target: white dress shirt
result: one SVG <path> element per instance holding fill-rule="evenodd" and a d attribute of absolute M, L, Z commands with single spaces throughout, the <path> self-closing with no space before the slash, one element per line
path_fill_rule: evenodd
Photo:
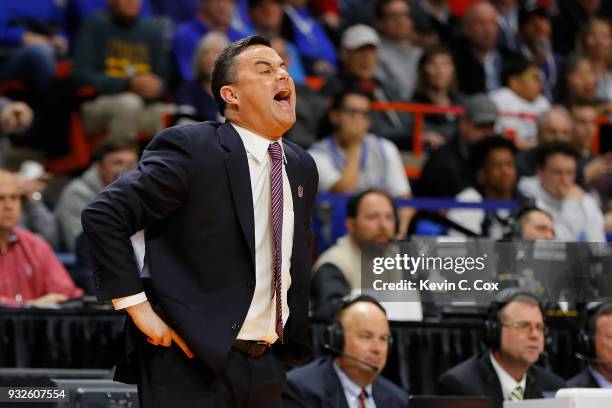
<path fill-rule="evenodd" d="M 499 365 L 492 353 L 490 355 L 491 362 L 499 380 L 502 388 L 502 394 L 504 400 L 508 400 L 511 393 L 519 386 L 520 386 L 525 394 L 526 380 L 526 376 L 525 374 L 519 383 Z"/>
<path fill-rule="evenodd" d="M 238 339 L 249 340 L 263 340 L 272 343 L 276 341 L 278 337 L 275 330 L 276 314 L 275 300 L 272 289 L 273 237 L 271 223 L 271 200 L 270 183 L 271 161 L 268 150 L 271 141 L 245 128 L 232 124 L 238 133 L 245 147 L 248 162 L 253 200 L 255 235 L 255 288 L 253 298 L 245 320 L 238 335 Z M 293 201 L 290 184 L 285 169 L 283 165 L 283 213 L 282 236 L 282 291 L 283 325 L 287 321 L 289 314 L 289 309 L 287 301 L 287 292 L 291 284 L 290 268 L 293 245 L 294 223 Z M 114 309 L 121 309 L 141 303 L 147 300 L 145 293 L 141 292 L 135 295 L 113 299 Z M 282 140 L 278 140 L 283 150 L 283 162 L 286 163 Z"/>

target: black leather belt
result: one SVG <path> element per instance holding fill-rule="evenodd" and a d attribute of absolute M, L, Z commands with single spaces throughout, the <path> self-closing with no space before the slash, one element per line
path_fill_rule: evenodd
<path fill-rule="evenodd" d="M 271 346 L 271 344 L 265 341 L 261 341 L 247 340 L 236 339 L 233 344 L 233 348 L 234 348 L 249 356 L 254 357 L 259 357 L 265 353 Z"/>

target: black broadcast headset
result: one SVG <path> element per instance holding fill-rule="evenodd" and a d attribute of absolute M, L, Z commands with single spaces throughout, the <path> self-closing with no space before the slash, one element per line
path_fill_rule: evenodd
<path fill-rule="evenodd" d="M 333 354 L 338 355 L 342 354 L 344 351 L 344 332 L 341 324 L 336 317 L 335 321 L 326 327 L 324 348 Z M 374 298 L 367 295 L 359 294 L 357 295 L 350 295 L 343 298 L 342 301 L 341 306 L 336 316 L 338 316 L 346 309 L 358 302 L 367 302 L 373 304 L 383 311 L 386 316 L 386 311 L 382 305 Z M 391 335 L 388 336 L 388 349 L 390 350 L 393 343 Z"/>
<path fill-rule="evenodd" d="M 594 335 L 595 335 L 596 323 L 597 314 L 602 307 L 606 305 L 612 305 L 612 299 L 601 299 L 603 300 L 594 301 L 587 304 L 582 311 L 579 320 L 580 329 L 577 335 L 576 344 L 576 357 L 587 362 L 598 362 L 596 355 Z"/>
<path fill-rule="evenodd" d="M 501 331 L 502 325 L 498 318 L 499 311 L 519 296 L 524 296 L 534 299 L 537 303 L 544 316 L 540 300 L 535 294 L 516 287 L 512 287 L 501 290 L 490 305 L 487 313 L 487 317 L 484 323 L 484 328 L 483 341 L 487 347 L 494 351 L 499 350 L 501 346 Z"/>

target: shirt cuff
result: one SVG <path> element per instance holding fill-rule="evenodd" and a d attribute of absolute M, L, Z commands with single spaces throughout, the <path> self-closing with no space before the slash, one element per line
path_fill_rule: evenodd
<path fill-rule="evenodd" d="M 119 310 L 145 302 L 147 299 L 145 292 L 140 292 L 140 293 L 133 295 L 128 296 L 114 299 L 112 299 L 113 307 L 114 305 L 115 310 Z"/>

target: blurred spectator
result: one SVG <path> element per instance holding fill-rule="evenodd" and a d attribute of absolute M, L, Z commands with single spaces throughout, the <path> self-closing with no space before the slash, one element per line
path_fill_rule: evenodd
<path fill-rule="evenodd" d="M 569 112 L 566 108 L 560 105 L 555 105 L 549 111 L 542 114 L 538 119 L 537 144 L 540 145 L 546 143 L 559 141 L 568 143 L 572 142 L 573 138 L 574 124 Z M 517 169 L 519 177 L 528 176 L 534 176 L 536 169 L 536 165 L 537 145 L 536 147 L 518 152 L 517 157 Z"/>
<path fill-rule="evenodd" d="M 33 117 L 33 113 L 31 109 L 27 104 L 18 101 L 14 102 L 4 97 L 0 96 L 0 134 L 6 134 L 19 133 L 24 131 L 31 125 Z"/>
<path fill-rule="evenodd" d="M 475 183 L 469 160 L 469 152 L 473 144 L 486 137 L 493 135 L 496 121 L 498 117 L 498 111 L 494 103 L 485 94 L 478 94 L 466 99 L 464 107 L 465 115 L 460 119 L 457 132 L 451 140 L 431 154 L 425 164 L 420 177 L 415 187 L 415 195 L 429 197 L 454 197 L 462 191 Z"/>
<path fill-rule="evenodd" d="M 18 193 L 21 198 L 21 217 L 19 227 L 26 229 L 36 234 L 45 240 L 52 248 L 59 248 L 59 239 L 55 217 L 42 200 L 42 194 L 46 187 L 46 182 L 49 178 L 48 174 L 28 174 L 28 166 L 37 166 L 42 169 L 42 165 L 31 161 L 27 161 L 22 164 L 19 174 L 15 175 L 18 187 Z"/>
<path fill-rule="evenodd" d="M 537 158 L 537 176 L 520 179 L 519 189 L 522 194 L 535 200 L 535 204 L 539 207 L 553 215 L 555 222 L 555 233 L 556 239 L 564 241 L 593 242 L 605 242 L 603 215 L 596 202 L 591 195 L 584 192 L 576 183 L 576 172 L 579 155 L 573 146 L 560 142 L 540 145 Z"/>
<path fill-rule="evenodd" d="M 604 303 L 597 306 L 595 312 L 587 318 L 579 338 L 580 345 L 581 359 L 585 360 L 587 365 L 581 372 L 567 381 L 568 387 L 577 388 L 612 388 L 612 303 Z"/>
<path fill-rule="evenodd" d="M 485 200 L 512 201 L 510 200 L 524 201 L 516 189 L 517 183 L 516 166 L 515 162 L 516 148 L 512 140 L 499 136 L 492 136 L 479 141 L 473 146 L 470 157 L 476 176 L 476 186 L 467 188 L 458 194 L 455 199 L 460 202 L 481 202 Z M 494 211 L 487 211 L 480 209 L 457 209 L 448 210 L 447 218 L 463 226 L 476 234 L 496 240 L 500 239 L 509 233 L 514 223 L 514 215 L 511 210 L 501 209 Z"/>
<path fill-rule="evenodd" d="M 427 47 L 442 43 L 443 44 L 450 44 L 452 37 L 452 28 L 456 23 L 448 7 L 446 0 L 412 0 L 410 2 L 414 24 L 415 34 L 415 43 L 422 47 Z"/>
<path fill-rule="evenodd" d="M 375 101 L 379 102 L 400 101 L 401 97 L 395 84 L 380 81 L 374 76 L 378 62 L 378 48 L 380 44 L 380 38 L 373 28 L 363 25 L 354 25 L 345 30 L 342 36 L 340 55 L 342 66 L 342 72 L 328 80 L 322 90 L 323 94 L 331 97 L 350 86 L 358 85 L 368 92 L 372 93 Z M 410 128 L 410 120 L 408 115 L 389 110 L 374 112 L 372 119 L 372 131 L 377 134 L 394 142 L 400 148 L 410 148 L 409 132 Z"/>
<path fill-rule="evenodd" d="M 497 21 L 499 29 L 499 33 L 498 44 L 514 51 L 518 52 L 519 50 L 518 38 L 519 30 L 519 5 L 517 4 L 517 0 L 493 0 L 492 2 L 495 7 L 497 14 Z"/>
<path fill-rule="evenodd" d="M 386 364 L 391 342 L 391 333 L 385 309 L 372 297 L 361 295 L 344 303 L 335 321 L 327 330 L 325 340 L 333 356 L 323 356 L 302 367 L 291 370 L 287 377 L 287 385 L 283 392 L 282 407 L 287 408 L 307 407 L 312 408 L 321 408 L 330 406 L 345 407 L 365 407 L 403 408 L 408 405 L 406 392 L 380 375 Z"/>
<path fill-rule="evenodd" d="M 568 58 L 565 63 L 564 68 L 557 85 L 557 91 L 556 102 L 568 106 L 572 100 L 579 100 L 596 102 L 596 95 L 597 79 L 592 65 L 586 57 L 577 55 L 573 55 Z"/>
<path fill-rule="evenodd" d="M 96 152 L 92 166 L 80 177 L 72 180 L 63 190 L 56 206 L 55 211 L 64 247 L 69 251 L 74 251 L 77 237 L 82 233 L 81 213 L 86 204 L 101 190 L 115 180 L 119 175 L 135 168 L 138 160 L 138 146 L 130 141 L 118 142 L 108 140 L 99 146 Z"/>
<path fill-rule="evenodd" d="M 463 18 L 463 37 L 459 38 L 453 48 L 455 64 L 461 92 L 468 95 L 494 91 L 501 87 L 501 67 L 508 61 L 517 58 L 517 54 L 503 46 L 498 47 L 497 42 L 499 34 L 499 28 L 497 24 L 495 8 L 489 2 L 481 1 L 469 7 Z"/>
<path fill-rule="evenodd" d="M 253 34 L 258 34 L 271 40 L 282 35 L 282 28 L 284 16 L 283 9 L 283 0 L 248 0 L 248 11 L 253 29 Z M 295 45 L 285 40 L 284 46 L 291 57 L 292 62 L 289 67 L 289 73 L 296 84 L 304 82 L 305 74 L 304 68 L 301 61 L 300 55 Z"/>
<path fill-rule="evenodd" d="M 376 243 L 381 244 L 391 241 L 396 234 L 396 209 L 390 194 L 381 190 L 370 189 L 355 195 L 347 202 L 347 215 L 346 222 L 347 234 L 339 238 L 334 245 L 321 254 L 313 266 L 313 275 L 311 283 L 311 301 L 313 317 L 327 320 L 332 318 L 338 309 L 342 299 L 353 291 L 361 288 L 361 248 L 367 243 Z"/>
<path fill-rule="evenodd" d="M 343 27 L 348 27 L 357 24 L 363 24 L 371 26 L 375 25 L 375 5 L 377 0 L 340 0 L 339 4 L 342 18 L 342 23 Z"/>
<path fill-rule="evenodd" d="M 610 69 L 612 66 L 612 33 L 610 25 L 608 21 L 598 18 L 592 18 L 582 30 L 577 41 L 579 51 L 589 59 L 595 73 L 597 80 L 596 96 L 600 101 L 608 102 L 612 102 L 612 73 Z"/>
<path fill-rule="evenodd" d="M 319 192 L 354 193 L 372 188 L 383 189 L 393 197 L 410 198 L 411 192 L 398 149 L 393 143 L 375 134 L 369 133 L 371 110 L 371 95 L 357 87 L 344 90 L 334 96 L 329 116 L 334 129 L 332 134 L 311 146 L 309 153 L 313 156 L 319 172 Z M 399 231 L 400 236 L 405 235 L 412 213 L 410 209 L 403 209 Z"/>
<path fill-rule="evenodd" d="M 33 234 L 17 227 L 21 214 L 21 207 L 17 181 L 14 175 L 4 170 L 0 170 L 0 304 L 8 306 L 56 304 L 82 295 L 83 291 L 74 285 L 69 275 L 56 258 L 50 246 L 44 241 Z"/>
<path fill-rule="evenodd" d="M 543 93 L 551 101 L 554 95 L 553 91 L 556 85 L 564 60 L 562 56 L 553 52 L 551 38 L 551 18 L 545 8 L 538 6 L 523 6 L 519 13 L 519 47 L 518 51 L 528 60 L 538 65 L 542 74 Z"/>
<path fill-rule="evenodd" d="M 27 130 L 31 125 L 33 117 L 33 113 L 30 107 L 26 104 L 22 102 L 14 102 L 4 97 L 0 96 L 0 166 L 4 165 L 4 156 L 8 153 L 4 150 L 8 148 L 8 140 L 4 140 L 3 135 L 8 135 L 17 133 L 21 133 Z"/>
<path fill-rule="evenodd" d="M 227 37 L 222 33 L 213 31 L 206 34 L 202 37 L 194 54 L 193 63 L 194 79 L 190 81 L 182 83 L 177 92 L 176 105 L 177 103 L 177 116 L 180 120 L 184 117 L 197 121 L 205 121 L 210 120 L 223 121 L 211 90 L 211 82 L 214 63 L 216 59 L 224 48 L 230 43 Z"/>
<path fill-rule="evenodd" d="M 296 83 L 296 99 L 300 101 L 296 105 L 296 121 L 292 127 L 282 136 L 285 138 L 297 144 L 306 149 L 313 143 L 317 141 L 317 134 L 319 125 L 327 113 L 328 103 L 326 99 L 320 94 L 308 86 L 302 83 Z M 271 40 L 271 46 L 279 55 L 282 58 L 290 72 L 293 65 L 293 58 L 286 47 L 287 43 L 282 37 L 276 37 Z"/>
<path fill-rule="evenodd" d="M 542 93 L 541 75 L 540 70 L 536 64 L 521 58 L 507 63 L 502 70 L 502 82 L 504 87 L 491 93 L 491 98 L 501 113 L 498 124 L 503 133 L 515 138 L 517 148 L 521 150 L 534 147 L 536 143 L 536 135 L 537 129 L 536 124 L 538 116 L 549 110 L 551 104 Z"/>
<path fill-rule="evenodd" d="M 555 238 L 554 223 L 554 217 L 549 213 L 536 207 L 523 207 L 517 214 L 518 233 L 521 240 L 530 241 L 534 241 L 538 240 L 542 241 L 547 240 L 552 240 Z"/>
<path fill-rule="evenodd" d="M 243 37 L 246 34 L 238 31 L 230 26 L 231 19 L 235 6 L 235 0 L 200 0 L 197 14 L 191 19 L 181 24 L 177 27 L 173 41 L 173 50 L 180 80 L 188 81 L 193 79 L 192 63 L 193 59 L 193 55 L 202 36 L 211 31 L 219 31 L 225 33 L 231 42 L 235 41 Z"/>
<path fill-rule="evenodd" d="M 335 32 L 339 30 L 341 22 L 341 17 L 338 2 L 338 0 L 310 0 L 309 5 L 310 9 L 314 12 L 323 23 L 327 27 L 329 31 Z"/>
<path fill-rule="evenodd" d="M 24 82 L 32 96 L 35 106 L 43 101 L 51 88 L 55 77 L 56 67 L 56 58 L 66 55 L 69 46 L 62 28 L 64 11 L 57 1 L 51 0 L 21 0 L 19 1 L 0 1 L 0 81 L 11 79 L 18 79 Z"/>
<path fill-rule="evenodd" d="M 284 10 L 291 24 L 291 33 L 286 35 L 285 38 L 296 45 L 307 73 L 311 75 L 327 76 L 335 73 L 338 62 L 335 48 L 324 29 L 310 13 L 307 6 L 308 0 L 285 0 Z"/>
<path fill-rule="evenodd" d="M 448 107 L 461 104 L 456 91 L 457 85 L 451 51 L 443 46 L 434 46 L 425 50 L 419 62 L 417 82 L 413 102 Z M 425 115 L 424 141 L 432 150 L 441 146 L 455 134 L 457 130 L 458 116 L 453 114 L 430 115 Z"/>
<path fill-rule="evenodd" d="M 167 61 L 160 30 L 150 20 L 138 18 L 142 0 L 108 0 L 108 10 L 94 14 L 83 24 L 78 41 L 74 65 L 76 82 L 81 86 L 93 87 L 97 93 L 94 99 L 84 102 L 81 109 L 85 134 L 93 135 L 109 131 L 109 138 L 116 140 L 136 140 L 138 133 L 142 131 L 152 135 L 163 129 L 163 116 L 170 111 L 169 105 L 159 102 L 166 90 Z"/>
<path fill-rule="evenodd" d="M 76 39 L 78 32 L 83 22 L 90 16 L 96 12 L 106 9 L 108 0 L 66 0 L 66 17 L 65 17 L 67 28 L 71 41 L 77 40 Z M 152 10 L 150 0 L 142 0 L 142 6 L 140 12 L 140 17 L 150 17 L 152 14 Z"/>
<path fill-rule="evenodd" d="M 576 39 L 579 30 L 600 10 L 601 0 L 558 0 L 557 6 L 559 11 L 553 20 L 553 46 L 556 52 L 562 55 L 567 55 L 574 51 Z"/>
<path fill-rule="evenodd" d="M 422 53 L 421 49 L 412 45 L 413 31 L 413 23 L 408 0 L 378 0 L 376 7 L 377 22 L 376 26 L 381 35 L 381 41 L 378 48 L 379 56 L 377 71 L 377 78 L 386 83 L 393 83 L 399 92 L 399 97 L 403 100 L 409 100 L 412 96 L 417 75 L 417 65 Z"/>
<path fill-rule="evenodd" d="M 174 0 L 170 1 L 166 0 L 150 0 L 153 10 L 156 15 L 161 15 L 169 17 L 176 25 L 189 20 L 197 13 L 198 5 L 199 0 Z"/>

